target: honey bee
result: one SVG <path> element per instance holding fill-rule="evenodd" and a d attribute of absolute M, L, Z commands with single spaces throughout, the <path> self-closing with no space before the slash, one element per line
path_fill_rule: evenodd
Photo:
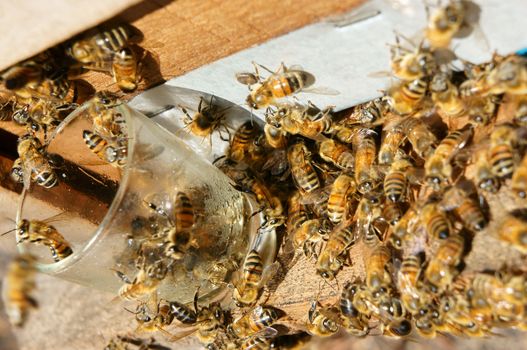
<path fill-rule="evenodd" d="M 365 260 L 366 272 L 366 284 L 375 299 L 383 295 L 389 293 L 392 287 L 392 278 L 388 270 L 391 264 L 391 258 L 392 258 L 390 250 L 383 245 L 379 243 Z"/>
<path fill-rule="evenodd" d="M 387 165 L 392 164 L 396 157 L 398 153 L 399 148 L 405 137 L 402 126 L 400 123 L 394 124 L 394 122 L 389 122 L 383 126 L 382 142 L 379 149 L 378 158 L 378 163 L 381 165 Z"/>
<path fill-rule="evenodd" d="M 453 210 L 456 215 L 461 221 L 466 228 L 474 232 L 480 231 L 486 227 L 487 221 L 483 212 L 479 204 L 473 199 L 471 197 L 468 192 L 458 187 L 450 187 L 445 193 L 442 202 L 442 208 L 446 210 Z"/>
<path fill-rule="evenodd" d="M 476 160 L 476 179 L 477 187 L 482 190 L 491 193 L 497 193 L 500 187 L 500 183 L 497 177 L 493 173 L 488 161 L 487 156 L 487 149 L 481 149 L 480 151 L 476 152 L 474 157 Z"/>
<path fill-rule="evenodd" d="M 121 24 L 121 25 L 105 30 L 88 33 L 81 38 L 70 43 L 66 50 L 67 54 L 81 64 L 83 68 L 101 71 L 110 71 L 111 69 L 113 56 L 132 43 L 139 39 L 135 32 L 135 29 L 129 25 Z"/>
<path fill-rule="evenodd" d="M 236 131 L 232 139 L 230 144 L 230 148 L 228 154 L 229 158 L 237 162 L 242 162 L 248 155 L 251 143 L 253 143 L 261 133 L 261 129 L 258 124 L 248 121 L 240 126 Z"/>
<path fill-rule="evenodd" d="M 22 327 L 27 319 L 30 310 L 38 307 L 38 303 L 31 294 L 35 287 L 35 275 L 36 271 L 35 264 L 35 257 L 28 254 L 19 255 L 13 259 L 7 268 L 7 272 L 3 281 L 3 286 L 2 297 L 6 313 L 11 324 L 17 327 Z"/>
<path fill-rule="evenodd" d="M 508 243 L 515 249 L 524 254 L 527 253 L 527 220 L 517 215 L 510 214 L 509 212 L 503 220 L 497 231 L 497 237 L 504 242 Z"/>
<path fill-rule="evenodd" d="M 253 249 L 248 254 L 245 259 L 243 266 L 243 274 L 234 281 L 233 299 L 238 307 L 246 307 L 254 305 L 258 300 L 262 292 L 262 288 L 273 275 L 277 266 L 275 263 L 265 268 L 259 252 Z"/>
<path fill-rule="evenodd" d="M 98 91 L 88 103 L 87 114 L 92 118 L 93 122 L 94 133 L 98 134 L 101 137 L 111 139 L 122 137 L 123 133 L 124 118 L 113 109 L 115 107 L 122 103 L 115 95 L 107 91 Z"/>
<path fill-rule="evenodd" d="M 358 204 L 355 214 L 355 223 L 358 236 L 362 237 L 364 243 L 370 247 L 375 247 L 380 241 L 377 230 L 373 225 L 374 221 L 382 215 L 381 202 L 379 194 L 374 192 L 369 192 L 362 196 L 362 197 Z"/>
<path fill-rule="evenodd" d="M 393 112 L 400 115 L 407 115 L 413 112 L 419 108 L 426 95 L 429 83 L 427 79 L 421 78 L 413 80 L 399 83 L 391 87 L 388 91 L 387 102 Z"/>
<path fill-rule="evenodd" d="M 251 311 L 236 319 L 229 325 L 227 327 L 227 332 L 234 337 L 240 339 L 244 339 L 262 331 L 272 329 L 271 327 L 274 323 L 285 315 L 283 311 L 275 307 L 263 305 L 259 305 L 251 310 Z"/>
<path fill-rule="evenodd" d="M 524 155 L 520 163 L 517 167 L 513 174 L 511 184 L 511 188 L 517 196 L 523 199 L 527 198 L 527 155 Z"/>
<path fill-rule="evenodd" d="M 490 93 L 495 94 L 507 93 L 513 95 L 523 95 L 527 93 L 527 58 L 514 54 L 503 58 L 500 61 L 489 73 L 486 79 L 486 82 L 490 88 Z"/>
<path fill-rule="evenodd" d="M 330 336 L 334 334 L 339 330 L 338 317 L 336 311 L 331 309 L 321 308 L 319 301 L 313 301 L 310 309 L 308 315 L 309 323 L 307 327 L 307 330 L 310 334 L 321 337 L 325 337 Z"/>
<path fill-rule="evenodd" d="M 463 148 L 470 140 L 473 134 L 473 128 L 469 124 L 469 126 L 449 133 L 439 144 L 433 153 L 427 158 L 424 166 L 425 170 L 425 174 L 428 184 L 436 191 L 438 191 L 451 183 L 451 179 L 453 170 L 451 163 L 450 165 L 451 160 L 455 157 L 459 150 Z"/>
<path fill-rule="evenodd" d="M 447 117 L 457 117 L 462 115 L 466 111 L 466 107 L 459 94 L 458 88 L 452 83 L 448 74 L 444 72 L 440 72 L 435 74 L 430 84 L 431 98 L 437 108 Z"/>
<path fill-rule="evenodd" d="M 408 255 L 403 260 L 397 276 L 397 287 L 401 296 L 401 301 L 405 309 L 409 311 L 413 315 L 418 314 L 420 310 L 427 304 L 423 294 L 418 283 L 422 272 L 422 266 L 423 264 L 419 255 Z"/>
<path fill-rule="evenodd" d="M 195 223 L 196 215 L 190 198 L 184 192 L 177 192 L 174 207 L 174 222 L 172 226 L 168 231 L 167 236 L 167 245 L 165 249 L 165 254 L 175 260 L 181 260 L 188 249 L 192 247 L 197 248 L 199 247 L 195 238 L 193 238 L 192 229 Z"/>
<path fill-rule="evenodd" d="M 354 158 L 352 153 L 350 149 L 344 145 L 336 142 L 331 139 L 327 139 L 329 140 L 322 141 L 319 146 L 319 155 L 323 160 L 333 164 L 337 167 L 344 170 L 352 170 L 354 166 Z"/>
<path fill-rule="evenodd" d="M 43 221 L 22 219 L 16 229 L 17 245 L 26 241 L 33 243 L 41 244 L 46 246 L 51 250 L 53 261 L 58 262 L 66 258 L 71 255 L 73 251 L 70 245 L 63 236 L 59 233 L 57 229 L 49 224 L 50 222 L 58 220 L 63 213 L 51 217 Z"/>
<path fill-rule="evenodd" d="M 118 295 L 121 299 L 133 301 L 144 297 L 150 295 L 156 291 L 158 287 L 160 282 L 160 278 L 150 278 L 149 275 L 152 275 L 143 264 L 138 271 L 133 280 L 130 280 L 126 275 L 119 271 L 115 271 L 118 278 L 120 278 L 125 284 L 121 286 L 118 292 Z M 163 274 L 161 274 L 162 277 L 164 278 Z"/>
<path fill-rule="evenodd" d="M 389 238 L 389 240 L 393 247 L 397 249 L 402 249 L 405 242 L 410 241 L 412 236 L 413 228 L 418 221 L 420 216 L 414 207 L 410 207 L 404 214 L 398 222 L 394 225 L 392 233 Z"/>
<path fill-rule="evenodd" d="M 333 229 L 330 234 L 327 242 L 318 257 L 316 266 L 318 274 L 325 279 L 332 280 L 348 259 L 347 253 L 351 247 L 355 244 L 357 238 L 352 226 L 343 223 Z"/>
<path fill-rule="evenodd" d="M 339 301 L 339 307 L 343 320 L 342 325 L 348 333 L 359 337 L 366 336 L 369 332 L 368 318 L 357 310 L 353 303 L 358 288 L 356 281 L 354 283 L 350 282 L 345 285 L 341 294 Z"/>
<path fill-rule="evenodd" d="M 412 164 L 406 159 L 402 158 L 403 159 L 397 159 L 392 163 L 388 172 L 385 176 L 384 181 L 384 193 L 387 198 L 394 203 L 397 202 L 403 201 L 407 194 L 408 190 L 408 181 L 407 177 L 408 169 L 412 168 Z"/>
<path fill-rule="evenodd" d="M 386 108 L 382 99 L 375 99 L 373 100 L 356 106 L 351 114 L 341 121 L 345 126 L 360 126 L 364 127 L 373 126 L 379 123 L 383 120 L 385 116 Z"/>
<path fill-rule="evenodd" d="M 5 70 L 0 75 L 6 89 L 18 92 L 20 89 L 22 93 L 27 91 L 25 88 L 33 89 L 39 85 L 45 77 L 45 72 L 43 69 L 42 65 L 30 59 L 13 66 Z M 31 95 L 24 95 L 20 97 L 31 97 Z"/>
<path fill-rule="evenodd" d="M 288 158 L 291 170 L 291 173 L 296 186 L 302 194 L 310 193 L 320 188 L 320 181 L 316 172 L 311 162 L 311 153 L 303 142 L 300 141 L 290 146 L 288 150 Z"/>
<path fill-rule="evenodd" d="M 253 109 L 259 109 L 278 104 L 275 99 L 280 99 L 301 91 L 310 86 L 315 82 L 314 76 L 296 67 L 288 68 L 282 63 L 277 72 L 272 72 L 266 68 L 253 62 L 255 73 L 240 73 L 236 74 L 237 81 L 245 85 L 249 85 L 250 93 L 246 100 L 247 104 Z M 263 80 L 258 71 L 258 65 L 272 74 Z"/>
<path fill-rule="evenodd" d="M 432 53 L 428 48 L 424 47 L 422 43 L 413 50 L 403 49 L 400 43 L 400 34 L 395 36 L 396 44 L 391 49 L 391 60 L 390 64 L 392 73 L 396 78 L 403 80 L 413 80 L 429 76 L 437 69 L 436 61 Z M 407 41 L 409 40 L 401 36 L 403 38 Z M 413 46 L 416 46 L 412 43 Z"/>
<path fill-rule="evenodd" d="M 411 144 L 414 150 L 421 158 L 425 159 L 433 153 L 437 142 L 436 136 L 430 131 L 427 125 L 423 123 L 420 119 L 416 118 L 406 118 L 402 123 L 403 130 L 408 140 Z"/>
<path fill-rule="evenodd" d="M 231 178 L 236 182 L 235 188 L 242 192 L 251 193 L 255 196 L 257 202 L 261 205 L 266 217 L 277 217 L 283 215 L 283 208 L 280 199 L 272 194 L 270 190 L 264 182 L 259 178 L 248 168 L 241 173 L 230 172 Z"/>
<path fill-rule="evenodd" d="M 264 131 L 267 143 L 273 148 L 281 149 L 287 147 L 287 133 L 280 128 L 278 128 L 272 125 L 267 123 L 264 127 Z"/>
<path fill-rule="evenodd" d="M 55 171 L 46 154 L 45 149 L 37 138 L 29 134 L 19 138 L 17 148 L 18 153 L 20 157 L 20 162 L 15 163 L 16 167 L 12 171 L 14 181 L 20 180 L 19 176 L 22 172 L 22 179 L 25 186 L 29 186 L 29 179 L 35 182 L 39 185 L 45 188 L 52 188 L 58 184 L 58 178 Z"/>
<path fill-rule="evenodd" d="M 430 15 L 429 15 L 427 27 L 425 30 L 425 36 L 432 48 L 447 48 L 452 40 L 458 33 L 466 21 L 467 2 L 462 0 L 450 0 L 447 5 L 439 8 Z"/>
<path fill-rule="evenodd" d="M 355 193 L 356 189 L 355 179 L 343 173 L 336 178 L 331 187 L 331 191 L 328 198 L 327 209 L 327 215 L 330 221 L 335 224 L 339 224 L 348 213 L 350 197 Z"/>
<path fill-rule="evenodd" d="M 23 125 L 27 125 L 34 133 L 42 129 L 44 133 L 44 137 L 47 138 L 47 131 L 57 126 L 63 119 L 63 112 L 71 109 L 73 105 L 65 104 L 59 105 L 49 100 L 43 99 L 39 99 L 33 101 L 29 104 L 15 110 L 13 114 L 13 120 L 17 123 Z"/>
<path fill-rule="evenodd" d="M 488 150 L 488 157 L 493 174 L 500 178 L 505 178 L 510 176 L 513 174 L 515 165 L 515 154 L 514 150 L 517 143 L 517 136 L 515 128 L 511 125 L 503 124 L 495 127 L 490 136 L 490 146 Z"/>
<path fill-rule="evenodd" d="M 88 130 L 83 130 L 83 138 L 88 148 L 102 160 L 116 167 L 122 168 L 126 165 L 127 161 L 127 144 L 124 140 L 120 140 L 112 142 L 107 141 L 100 136 Z"/>
<path fill-rule="evenodd" d="M 482 273 L 477 273 L 472 279 L 468 293 L 470 300 L 471 307 L 470 314 L 480 321 L 488 321 L 492 318 L 493 314 L 497 314 L 503 320 L 516 318 L 521 311 L 511 314 L 510 311 L 514 310 L 518 307 L 523 308 L 523 292 L 517 291 L 506 284 L 504 280 L 495 276 Z"/>
<path fill-rule="evenodd" d="M 372 165 L 374 164 L 376 156 L 376 146 L 374 136 L 375 132 L 369 129 L 361 129 L 356 135 L 353 140 L 353 146 L 355 149 L 355 163 L 354 167 L 355 171 L 355 179 L 357 186 L 359 192 L 363 194 L 372 190 L 374 186 L 375 177 L 372 170 Z"/>
<path fill-rule="evenodd" d="M 198 307 L 198 293 L 196 293 L 194 299 L 194 310 L 193 310 L 178 302 L 171 302 L 170 306 L 173 317 L 183 324 L 197 328 L 191 332 L 197 331 L 197 336 L 201 343 L 206 344 L 213 343 L 218 336 L 221 330 L 224 330 L 229 316 L 221 307 L 219 303 L 215 302 L 207 306 Z M 172 338 L 172 342 L 180 338 Z M 184 336 L 189 335 L 186 332 Z"/>
<path fill-rule="evenodd" d="M 425 227 L 429 238 L 444 240 L 448 238 L 453 232 L 453 228 L 451 223 L 446 213 L 442 211 L 440 206 L 436 203 L 432 202 L 427 204 L 421 209 L 420 218 L 421 221 Z"/>
<path fill-rule="evenodd" d="M 443 299 L 441 307 L 444 309 L 445 319 L 446 324 L 444 327 L 452 333 L 460 335 L 465 335 L 473 337 L 482 337 L 490 334 L 490 330 L 488 324 L 477 322 L 470 314 L 470 305 L 468 300 L 463 296 L 456 294 Z"/>
<path fill-rule="evenodd" d="M 297 249 L 302 247 L 306 256 L 311 256 L 313 252 L 314 244 L 318 243 L 322 238 L 321 230 L 323 230 L 322 225 L 319 219 L 311 219 L 308 211 L 305 205 L 301 203 L 301 195 L 296 191 L 289 199 L 287 226 L 289 237 L 292 237 L 293 247 Z"/>
<path fill-rule="evenodd" d="M 332 108 L 328 107 L 322 110 L 310 103 L 306 106 L 297 105 L 291 106 L 283 106 L 278 109 L 275 117 L 271 118 L 273 124 L 279 126 L 281 130 L 290 134 L 294 135 L 298 134 L 310 139 L 317 141 L 322 141 L 326 139 L 326 137 L 322 135 L 333 131 L 332 112 Z"/>
<path fill-rule="evenodd" d="M 451 283 L 457 272 L 455 268 L 461 261 L 465 242 L 463 237 L 460 234 L 451 235 L 444 240 L 437 250 L 435 254 L 429 262 L 424 275 L 427 282 L 427 286 L 432 293 L 440 293 L 446 289 Z"/>
<path fill-rule="evenodd" d="M 186 117 L 184 121 L 185 125 L 193 134 L 204 138 L 208 136 L 209 138 L 209 143 L 212 143 L 212 134 L 215 130 L 219 131 L 221 127 L 230 137 L 230 133 L 225 123 L 225 112 L 227 108 L 221 109 L 213 102 L 214 96 L 211 96 L 210 100 L 207 104 L 201 96 L 197 112 L 193 117 L 188 112 L 183 106 L 179 106 L 184 113 Z M 225 141 L 229 141 L 229 138 L 224 138 L 220 131 L 220 138 Z"/>
<path fill-rule="evenodd" d="M 137 88 L 138 74 L 138 64 L 136 56 L 132 49 L 128 47 L 124 47 L 115 52 L 113 56 L 111 68 L 114 79 L 118 86 L 122 91 L 129 92 L 133 91 Z"/>
<path fill-rule="evenodd" d="M 172 309 L 172 303 L 162 300 L 156 303 L 156 308 L 153 313 L 151 311 L 145 302 L 141 302 L 137 307 L 136 311 L 134 312 L 135 318 L 139 325 L 136 331 L 144 331 L 149 332 L 160 331 L 168 335 L 171 335 L 164 328 L 172 323 L 174 319 L 174 313 Z"/>

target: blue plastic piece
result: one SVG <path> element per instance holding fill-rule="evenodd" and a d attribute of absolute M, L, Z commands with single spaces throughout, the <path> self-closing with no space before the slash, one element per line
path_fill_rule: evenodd
<path fill-rule="evenodd" d="M 522 49 L 521 49 L 516 52 L 516 55 L 523 56 L 523 57 L 527 57 L 527 47 Z"/>

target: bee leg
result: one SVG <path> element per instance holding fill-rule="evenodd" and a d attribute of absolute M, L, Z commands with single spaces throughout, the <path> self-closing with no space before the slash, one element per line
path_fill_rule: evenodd
<path fill-rule="evenodd" d="M 227 132 L 229 138 L 225 139 L 220 130 L 218 130 L 220 137 L 221 140 L 225 141 L 230 143 L 232 138 L 232 136 L 228 127 L 224 124 L 222 124 L 223 129 Z M 224 116 L 224 114 L 222 114 L 220 118 L 223 118 Z"/>
<path fill-rule="evenodd" d="M 287 71 L 288 70 L 283 61 L 282 61 L 276 73 L 286 73 Z"/>
<path fill-rule="evenodd" d="M 183 122 L 185 123 L 185 126 L 190 125 L 188 124 L 192 123 L 192 118 L 186 108 L 181 105 L 178 105 L 178 106 L 182 111 L 185 115 Z M 201 99 L 200 101 L 200 106 L 201 104 Z"/>
<path fill-rule="evenodd" d="M 252 64 L 254 68 L 255 72 L 255 76 L 259 84 L 262 80 L 258 69 L 259 64 L 258 64 L 254 61 L 252 61 Z M 251 92 L 250 86 L 249 89 Z M 261 67 L 265 69 L 267 68 Z"/>

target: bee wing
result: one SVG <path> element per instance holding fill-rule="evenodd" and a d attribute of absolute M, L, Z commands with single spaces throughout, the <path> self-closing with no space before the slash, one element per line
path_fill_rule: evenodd
<path fill-rule="evenodd" d="M 175 335 L 167 331 L 162 328 L 158 327 L 157 331 L 158 330 L 162 332 L 168 338 L 169 342 L 175 342 L 186 337 L 191 335 L 197 331 L 198 329 L 197 327 L 193 327 L 189 329 L 184 330 L 179 333 Z"/>
<path fill-rule="evenodd" d="M 324 188 L 317 189 L 310 193 L 308 193 L 302 196 L 299 201 L 302 204 L 316 204 L 321 203 L 327 201 L 331 189 L 331 185 L 329 185 Z"/>
<path fill-rule="evenodd" d="M 374 72 L 367 74 L 367 77 L 372 78 L 389 78 L 393 77 L 393 76 L 392 72 L 388 71 L 378 71 Z"/>
<path fill-rule="evenodd" d="M 246 338 L 244 340 L 256 337 L 269 338 L 271 338 L 275 337 L 278 333 L 278 332 L 275 328 L 271 327 L 266 327 L 250 336 Z"/>
<path fill-rule="evenodd" d="M 275 262 L 264 269 L 259 285 L 262 286 L 266 285 L 277 273 L 278 271 L 281 267 L 280 263 L 276 260 Z"/>
<path fill-rule="evenodd" d="M 67 219 L 71 219 L 71 215 L 69 212 L 63 211 L 45 219 L 45 220 L 42 221 L 47 224 L 55 222 L 65 221 Z"/>
<path fill-rule="evenodd" d="M 304 88 L 299 92 L 306 93 L 310 93 L 324 95 L 328 95 L 333 96 L 341 94 L 338 90 L 327 87 L 310 87 L 308 88 Z"/>
<path fill-rule="evenodd" d="M 287 71 L 305 71 L 303 67 L 302 66 L 298 64 L 293 64 L 295 65 L 292 65 L 288 67 L 287 66 Z"/>
<path fill-rule="evenodd" d="M 239 72 L 241 73 L 236 73 L 235 77 L 238 82 L 244 85 L 253 85 L 258 83 L 259 81 L 257 77 L 254 73 L 246 72 Z"/>
<path fill-rule="evenodd" d="M 137 158 L 141 161 L 145 161 L 153 159 L 160 155 L 164 150 L 164 147 L 160 145 L 146 144 L 139 144 L 137 149 L 136 147 L 136 153 L 139 158 Z"/>

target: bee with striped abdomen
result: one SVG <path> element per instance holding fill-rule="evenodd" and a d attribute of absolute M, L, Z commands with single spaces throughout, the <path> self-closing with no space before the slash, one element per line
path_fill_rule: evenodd
<path fill-rule="evenodd" d="M 88 130 L 83 130 L 83 138 L 88 148 L 102 160 L 114 166 L 121 168 L 125 166 L 127 162 L 127 143 L 125 139 L 110 142 L 98 135 Z"/>
<path fill-rule="evenodd" d="M 312 85 L 315 80 L 314 76 L 309 73 L 295 67 L 289 69 L 282 63 L 277 72 L 271 72 L 266 68 L 253 62 L 255 73 L 240 73 L 236 74 L 237 81 L 245 85 L 249 85 L 250 93 L 246 100 L 248 105 L 253 109 L 259 109 L 267 107 L 270 105 L 277 105 L 277 99 L 286 97 L 298 92 Z M 258 70 L 258 65 L 272 74 L 263 81 Z"/>
<path fill-rule="evenodd" d="M 56 228 L 49 224 L 50 222 L 59 220 L 59 218 L 64 213 L 59 213 L 59 214 L 42 221 L 38 220 L 32 220 L 22 219 L 16 229 L 17 243 L 19 244 L 27 241 L 31 243 L 43 244 L 49 248 L 52 254 L 53 259 L 56 263 L 64 259 L 73 254 L 73 250 L 67 240 L 60 234 Z"/>

